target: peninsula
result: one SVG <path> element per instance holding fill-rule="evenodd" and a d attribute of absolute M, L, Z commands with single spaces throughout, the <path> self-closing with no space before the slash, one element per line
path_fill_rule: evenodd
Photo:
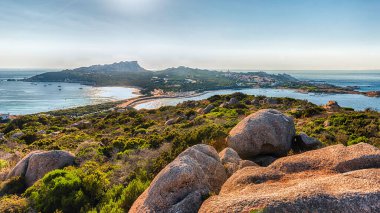
<path fill-rule="evenodd" d="M 379 96 L 378 92 L 372 92 L 366 93 L 357 91 L 351 87 L 340 87 L 328 84 L 317 82 L 301 81 L 287 74 L 270 74 L 262 71 L 252 72 L 226 72 L 192 68 L 182 66 L 163 70 L 155 71 L 148 70 L 140 66 L 137 61 L 132 61 L 101 65 L 96 65 L 57 72 L 49 72 L 34 76 L 24 80 L 32 82 L 59 82 L 78 83 L 95 86 L 126 86 L 139 87 L 142 94 L 150 96 L 153 95 L 167 95 L 174 92 L 201 92 L 211 90 L 230 89 L 253 88 L 270 88 L 295 89 L 301 92 L 330 93 L 353 94 L 361 94 L 369 96 Z"/>

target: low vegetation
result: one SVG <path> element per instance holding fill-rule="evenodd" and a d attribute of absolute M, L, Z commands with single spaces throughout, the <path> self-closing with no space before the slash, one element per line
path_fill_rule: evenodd
<path fill-rule="evenodd" d="M 91 106 L 40 114 L 22 116 L 5 124 L 0 124 L 0 132 L 5 133 L 5 140 L 0 141 L 0 152 L 2 156 L 9 156 L 0 160 L 0 171 L 4 174 L 24 155 L 34 150 L 66 150 L 76 154 L 76 165 L 59 170 L 52 171 L 26 191 L 17 184 L 17 178 L 1 182 L 0 190 L 3 194 L 0 207 L 1 212 L 21 212 L 30 207 L 41 212 L 125 212 L 130 208 L 133 202 L 147 187 L 157 173 L 181 152 L 190 146 L 200 143 L 212 145 L 219 151 L 226 147 L 225 138 L 232 127 L 247 115 L 264 108 L 274 108 L 293 116 L 295 120 L 297 131 L 306 133 L 321 140 L 325 145 L 340 144 L 349 145 L 364 142 L 380 147 L 379 129 L 380 125 L 379 113 L 371 110 L 356 112 L 349 109 L 342 109 L 338 112 L 328 113 L 322 108 L 306 101 L 287 98 L 274 98 L 274 103 L 269 103 L 264 96 L 251 96 L 240 93 L 235 93 L 230 95 L 214 96 L 206 100 L 185 102 L 174 107 L 169 106 L 151 110 L 109 110 L 114 104 Z M 216 106 L 210 113 L 202 114 L 197 112 L 210 104 Z M 233 98 L 237 99 L 238 103 L 222 107 L 218 107 L 223 103 Z M 176 119 L 173 125 L 164 125 L 168 119 Z M 252 104 L 252 99 L 257 99 L 257 105 Z"/>

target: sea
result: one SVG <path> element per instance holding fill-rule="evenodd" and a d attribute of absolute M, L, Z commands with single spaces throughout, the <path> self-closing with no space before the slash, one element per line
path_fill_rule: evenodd
<path fill-rule="evenodd" d="M 8 81 L 10 79 L 18 80 L 30 77 L 47 71 L 36 71 L 4 70 L 0 70 L 0 113 L 9 113 L 12 115 L 17 115 L 32 114 L 36 113 L 87 105 L 96 104 L 131 98 L 139 96 L 139 90 L 135 88 L 119 87 L 95 87 L 77 84 L 75 83 L 54 83 L 38 82 Z"/>
<path fill-rule="evenodd" d="M 0 70 L 0 113 L 9 113 L 13 115 L 17 115 L 30 114 L 87 105 L 132 98 L 139 96 L 138 89 L 129 87 L 95 87 L 71 83 L 59 83 L 8 81 L 8 79 L 24 79 L 50 70 Z M 380 91 L 380 70 L 362 71 L 318 71 L 299 70 L 295 71 L 264 71 L 275 74 L 282 73 L 287 73 L 301 80 L 329 83 L 340 86 L 357 86 L 359 91 Z M 341 106 L 350 107 L 356 110 L 363 110 L 367 108 L 371 108 L 380 111 L 380 98 L 368 97 L 362 95 L 344 94 L 318 94 L 310 93 L 306 94 L 286 89 L 277 89 L 251 88 L 237 91 L 253 95 L 263 95 L 273 97 L 288 97 L 306 100 L 319 105 L 325 104 L 330 100 L 336 100 Z M 187 98 L 158 99 L 135 106 L 138 109 L 153 109 L 168 105 L 175 105 L 181 102 L 189 100 L 201 100 L 219 94 L 230 94 L 238 90 L 217 90 L 206 92 L 199 96 Z"/>
<path fill-rule="evenodd" d="M 368 70 L 364 71 L 360 70 L 321 70 L 323 71 L 306 70 L 266 71 L 265 72 L 273 74 L 281 74 L 286 73 L 300 80 L 310 81 L 318 83 L 326 83 L 344 87 L 349 86 L 357 86 L 359 91 L 380 91 L 380 70 Z M 264 95 L 270 97 L 287 97 L 310 101 L 311 102 L 318 105 L 324 105 L 330 100 L 335 100 L 343 107 L 349 107 L 358 110 L 364 110 L 370 108 L 374 110 L 380 111 L 380 98 L 376 97 L 368 97 L 363 95 L 349 94 L 342 94 L 300 93 L 294 90 L 284 89 L 250 88 L 252 89 L 243 89 L 238 91 L 251 95 Z M 236 90 L 219 90 L 215 91 L 210 91 L 200 96 L 188 98 L 182 98 L 155 100 L 137 105 L 135 108 L 140 109 L 152 109 L 168 105 L 175 105 L 184 101 L 193 100 L 200 100 L 205 99 L 214 95 L 221 95 L 236 92 Z M 252 72 L 245 70 L 236 70 L 236 72 Z"/>

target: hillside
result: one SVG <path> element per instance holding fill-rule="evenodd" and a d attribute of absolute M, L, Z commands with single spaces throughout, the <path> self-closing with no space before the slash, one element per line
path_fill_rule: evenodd
<path fill-rule="evenodd" d="M 0 193 L 1 199 L 0 212 L 13 208 L 20 212 L 30 208 L 43 212 L 52 212 L 59 210 L 66 212 L 95 211 L 102 212 L 122 212 L 127 211 L 160 171 L 186 149 L 197 144 L 208 144 L 218 152 L 227 147 L 226 138 L 237 124 L 247 116 L 261 109 L 276 109 L 294 118 L 295 129 L 297 133 L 304 132 L 308 135 L 317 139 L 327 146 L 338 144 L 353 145 L 364 142 L 380 148 L 379 121 L 379 113 L 373 111 L 357 112 L 344 108 L 340 108 L 328 112 L 322 108 L 306 101 L 286 98 L 268 98 L 261 96 L 257 97 L 236 93 L 224 96 L 214 96 L 206 100 L 185 102 L 174 107 L 163 107 L 153 110 L 114 109 L 115 103 L 22 116 L 10 122 L 0 125 L 1 138 L 0 151 L 0 160 L 1 177 Z M 17 176 L 11 176 L 7 173 L 12 170 L 12 174 L 17 174 L 13 167 L 25 156 L 22 162 L 29 162 L 29 167 L 37 166 L 47 160 L 71 166 L 48 173 L 28 174 Z M 292 156 L 303 151 L 295 149 L 286 155 Z M 39 150 L 51 151 L 62 150 L 62 152 L 32 152 Z M 211 207 L 214 200 L 223 198 L 216 197 L 209 201 Z M 250 159 L 262 165 L 261 159 Z M 35 183 L 36 175 L 43 178 Z M 269 155 L 273 160 L 281 156 Z M 64 159 L 51 156 L 66 156 Z"/>
<path fill-rule="evenodd" d="M 265 72 L 224 72 L 185 67 L 182 66 L 158 71 L 150 71 L 143 68 L 135 61 L 130 62 L 122 62 L 104 65 L 97 65 L 69 70 L 65 70 L 58 72 L 51 72 L 40 74 L 24 80 L 34 82 L 61 82 L 78 83 L 95 86 L 126 86 L 139 87 L 143 95 L 151 95 L 157 92 L 167 94 L 171 92 L 186 92 L 191 91 L 198 92 L 225 89 L 253 88 L 269 88 L 294 89 L 302 92 L 327 93 L 360 94 L 372 97 L 380 96 L 378 91 L 367 92 L 361 92 L 357 91 L 352 87 L 341 87 L 329 84 L 301 81 L 287 74 L 269 74 Z"/>
<path fill-rule="evenodd" d="M 97 86 L 136 86 L 141 88 L 143 94 L 149 94 L 156 89 L 160 89 L 166 92 L 172 92 L 199 91 L 234 88 L 244 88 L 256 86 L 281 86 L 290 85 L 298 82 L 298 80 L 286 74 L 274 75 L 263 72 L 238 73 L 222 72 L 184 67 L 170 68 L 155 72 L 147 70 L 141 67 L 135 60 L 131 62 L 123 62 L 105 65 L 98 65 L 87 67 L 83 67 L 71 70 L 65 70 L 58 72 L 50 72 L 31 77 L 24 81 L 39 82 L 64 82 L 79 83 Z"/>

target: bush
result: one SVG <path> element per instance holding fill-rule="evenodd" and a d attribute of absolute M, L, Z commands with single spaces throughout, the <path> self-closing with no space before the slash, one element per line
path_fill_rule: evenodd
<path fill-rule="evenodd" d="M 96 206 L 101 200 L 105 193 L 109 185 L 109 181 L 106 174 L 104 172 L 100 171 L 97 164 L 93 162 L 87 162 L 82 168 L 76 169 L 56 170 L 47 174 L 39 181 L 25 192 L 25 194 L 31 201 L 35 209 L 42 212 L 54 212 L 58 210 L 65 212 L 77 212 L 90 210 L 91 208 Z"/>
<path fill-rule="evenodd" d="M 356 138 L 348 141 L 347 144 L 348 145 L 352 145 L 360 143 L 366 143 L 368 142 L 368 138 L 367 138 L 363 136 Z"/>
<path fill-rule="evenodd" d="M 0 198 L 0 212 L 5 213 L 22 213 L 27 212 L 28 208 L 28 204 L 27 199 L 14 195 L 10 196 L 5 196 Z"/>
<path fill-rule="evenodd" d="M 9 164 L 8 163 L 6 160 L 0 159 L 0 171 L 5 168 L 7 168 Z"/>

